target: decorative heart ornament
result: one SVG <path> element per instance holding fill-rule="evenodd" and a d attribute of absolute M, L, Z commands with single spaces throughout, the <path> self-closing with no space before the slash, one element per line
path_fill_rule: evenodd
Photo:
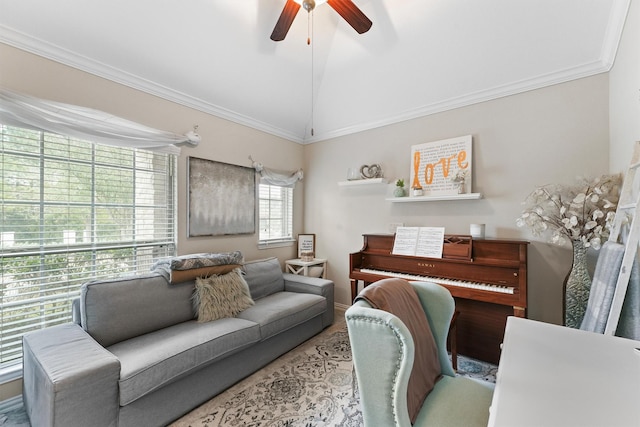
<path fill-rule="evenodd" d="M 362 178 L 368 179 L 377 178 L 381 178 L 383 172 L 381 166 L 378 164 L 374 164 L 372 165 L 365 165 L 361 166 L 360 171 Z"/>

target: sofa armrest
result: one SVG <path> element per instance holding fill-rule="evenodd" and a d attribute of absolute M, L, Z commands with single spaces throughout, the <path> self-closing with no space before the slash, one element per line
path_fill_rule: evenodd
<path fill-rule="evenodd" d="M 72 322 L 81 326 L 82 326 L 81 321 L 81 313 L 80 302 L 80 298 L 76 298 L 72 300 Z"/>
<path fill-rule="evenodd" d="M 330 280 L 287 273 L 283 273 L 283 276 L 285 284 L 285 291 L 316 294 L 325 297 L 327 302 L 327 309 L 323 315 L 323 327 L 325 328 L 331 325 L 334 320 L 334 283 Z"/>
<path fill-rule="evenodd" d="M 76 323 L 67 323 L 28 333 L 23 337 L 23 399 L 25 408 L 33 426 L 86 426 L 91 425 L 116 426 L 118 421 L 118 382 L 120 374 L 120 363 L 118 359 L 99 344 Z"/>

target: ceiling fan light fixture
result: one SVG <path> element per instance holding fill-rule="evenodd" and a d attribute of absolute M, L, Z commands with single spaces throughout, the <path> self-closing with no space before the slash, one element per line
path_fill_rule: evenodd
<path fill-rule="evenodd" d="M 327 0 L 294 0 L 294 1 L 302 6 L 307 12 L 311 12 L 317 6 L 327 2 Z"/>

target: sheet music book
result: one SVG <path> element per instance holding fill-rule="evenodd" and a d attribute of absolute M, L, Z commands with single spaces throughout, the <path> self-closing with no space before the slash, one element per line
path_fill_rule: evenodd
<path fill-rule="evenodd" d="M 442 258 L 445 227 L 397 227 L 392 254 L 397 255 L 404 255 L 435 258 Z"/>

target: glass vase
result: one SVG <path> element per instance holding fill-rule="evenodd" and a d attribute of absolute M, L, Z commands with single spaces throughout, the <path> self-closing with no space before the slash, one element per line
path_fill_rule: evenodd
<path fill-rule="evenodd" d="M 592 280 L 587 267 L 587 251 L 583 242 L 579 240 L 572 241 L 573 247 L 573 261 L 571 269 L 565 279 L 564 284 L 564 324 L 568 327 L 579 329 L 583 319 L 588 301 Z"/>

